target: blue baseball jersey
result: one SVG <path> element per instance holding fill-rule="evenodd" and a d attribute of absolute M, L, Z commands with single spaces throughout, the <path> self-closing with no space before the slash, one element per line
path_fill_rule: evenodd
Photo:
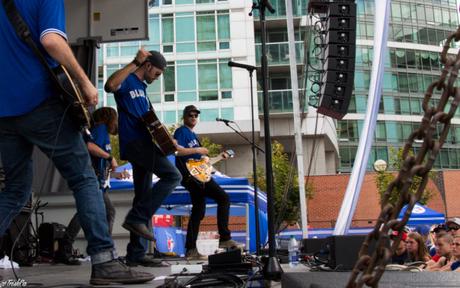
<path fill-rule="evenodd" d="M 107 128 L 106 124 L 100 124 L 93 127 L 90 131 L 93 139 L 92 142 L 94 143 L 107 153 L 111 154 L 111 150 L 110 137 Z M 106 181 L 105 177 L 107 169 L 111 164 L 105 159 L 91 155 L 93 166 L 100 181 Z"/>
<path fill-rule="evenodd" d="M 53 83 L 48 72 L 29 46 L 18 37 L 4 10 L 3 5 L 0 5 L 0 66 L 3 70 L 0 79 L 0 86 L 2 90 L 0 94 L 0 117 L 17 116 L 30 112 L 50 96 L 56 96 L 58 92 Z M 50 66 L 54 67 L 58 65 L 46 52 L 39 41 L 48 33 L 57 33 L 66 39 L 65 28 L 65 17 L 64 4 L 63 0 L 14 0 L 19 12 L 31 31 L 31 37 L 45 56 Z"/>
<path fill-rule="evenodd" d="M 119 133 L 120 153 L 121 159 L 126 160 L 126 146 L 129 142 L 140 139 L 147 140 L 151 139 L 151 137 L 141 118 L 148 111 L 150 106 L 147 97 L 146 89 L 147 85 L 134 74 L 132 73 L 123 81 L 119 89 L 114 93 L 116 102 L 118 107 L 122 107 L 124 109 L 118 109 L 119 117 Z M 124 111 L 124 110 L 128 111 L 129 115 Z"/>
<path fill-rule="evenodd" d="M 176 130 L 174 134 L 174 137 L 177 141 L 179 145 L 185 148 L 192 148 L 201 147 L 197 135 L 189 128 L 185 126 L 182 126 Z M 192 159 L 201 159 L 202 155 L 197 153 L 189 155 L 181 156 L 176 156 L 176 165 L 182 173 L 188 172 L 184 168 L 184 164 L 187 160 Z"/>

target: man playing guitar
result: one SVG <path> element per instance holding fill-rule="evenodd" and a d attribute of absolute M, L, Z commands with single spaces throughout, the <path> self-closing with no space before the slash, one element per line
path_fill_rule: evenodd
<path fill-rule="evenodd" d="M 98 92 L 79 65 L 66 39 L 64 1 L 60 0 L 47 1 L 39 0 L 6 0 L 0 6 L 0 65 L 4 71 L 0 80 L 0 151 L 3 167 L 5 171 L 6 186 L 0 195 L 0 236 L 2 236 L 14 218 L 31 197 L 32 177 L 32 153 L 35 146 L 47 155 L 53 162 L 74 193 L 79 218 L 88 243 L 87 252 L 91 257 L 92 267 L 90 283 L 95 285 L 106 284 L 128 284 L 148 282 L 154 278 L 153 274 L 133 271 L 119 261 L 111 238 L 109 234 L 102 195 L 98 193 L 99 189 L 95 174 L 91 166 L 88 151 L 79 131 L 75 127 L 68 114 L 69 106 L 63 103 L 49 73 L 33 51 L 18 35 L 13 24 L 9 21 L 8 12 L 4 7 L 16 7 L 19 15 L 15 20 L 22 16 L 30 31 L 21 35 L 30 35 L 31 39 L 44 55 L 46 63 L 52 67 L 63 65 L 78 84 L 81 90 L 87 105 L 97 105 Z"/>
<path fill-rule="evenodd" d="M 203 156 L 208 154 L 208 150 L 201 146 L 197 136 L 192 130 L 196 125 L 200 111 L 193 105 L 184 107 L 183 116 L 184 125 L 179 128 L 175 131 L 174 136 L 178 143 L 178 155 L 182 155 L 176 157 L 176 165 L 183 177 L 181 184 L 189 191 L 192 203 L 192 210 L 187 229 L 186 244 L 186 256 L 188 260 L 204 260 L 208 258 L 197 251 L 196 244 L 201 220 L 204 218 L 206 210 L 206 196 L 212 199 L 218 204 L 217 213 L 217 219 L 218 231 L 220 236 L 219 243 L 219 248 L 239 248 L 239 244 L 231 239 L 231 233 L 228 227 L 230 203 L 229 198 L 225 191 L 212 179 L 204 183 L 198 181 L 192 177 L 186 167 L 185 163 L 190 159 L 199 159 Z"/>
<path fill-rule="evenodd" d="M 167 64 L 165 58 L 157 51 L 147 51 L 141 48 L 133 61 L 110 76 L 105 85 L 105 91 L 114 93 L 119 115 L 120 156 L 122 160 L 127 160 L 132 164 L 135 195 L 132 208 L 128 213 L 122 226 L 130 232 L 130 241 L 127 247 L 127 254 L 126 258 L 128 266 L 158 266 L 158 261 L 145 255 L 146 248 L 139 237 L 154 241 L 153 233 L 148 229 L 152 217 L 165 199 L 180 182 L 182 178 L 180 173 L 154 143 L 147 127 L 142 120 L 144 115 L 153 109 L 147 96 L 146 86 L 161 76 Z M 152 187 L 152 173 L 161 179 Z"/>

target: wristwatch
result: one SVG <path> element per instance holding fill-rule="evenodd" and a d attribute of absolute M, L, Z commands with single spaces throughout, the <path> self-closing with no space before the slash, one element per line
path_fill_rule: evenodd
<path fill-rule="evenodd" d="M 141 62 L 139 62 L 135 57 L 132 62 L 134 64 L 138 67 L 141 66 Z"/>

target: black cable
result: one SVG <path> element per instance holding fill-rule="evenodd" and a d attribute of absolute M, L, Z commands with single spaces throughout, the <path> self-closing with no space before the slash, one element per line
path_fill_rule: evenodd
<path fill-rule="evenodd" d="M 244 286 L 244 282 L 242 279 L 235 275 L 227 273 L 213 273 L 209 274 L 200 274 L 196 276 L 188 281 L 182 286 L 187 287 L 215 287 L 218 285 L 229 284 L 236 288 L 240 288 Z"/>

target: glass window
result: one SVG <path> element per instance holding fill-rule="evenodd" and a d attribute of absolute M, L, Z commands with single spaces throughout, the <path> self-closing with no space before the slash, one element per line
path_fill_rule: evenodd
<path fill-rule="evenodd" d="M 401 17 L 403 21 L 409 21 L 411 18 L 411 12 L 410 7 L 408 3 L 401 2 Z"/>
<path fill-rule="evenodd" d="M 426 18 L 426 22 L 428 23 L 432 23 L 434 22 L 433 13 L 433 8 L 430 6 L 426 6 L 425 8 L 426 16 L 425 14 Z"/>
<path fill-rule="evenodd" d="M 220 89 L 231 89 L 232 87 L 232 72 L 231 67 L 228 66 L 228 63 L 229 59 L 220 59 L 219 62 L 219 77 Z"/>
<path fill-rule="evenodd" d="M 416 8 L 417 10 L 417 17 L 418 21 L 424 23 L 426 22 L 424 4 L 417 4 Z"/>
<path fill-rule="evenodd" d="M 200 117 L 201 121 L 215 121 L 215 119 L 219 117 L 219 110 L 217 109 L 202 109 L 200 110 L 201 112 Z"/>
<path fill-rule="evenodd" d="M 170 124 L 175 123 L 177 122 L 176 117 L 177 113 L 174 109 L 174 111 L 164 111 L 163 114 L 163 122 L 166 123 Z"/>
<path fill-rule="evenodd" d="M 166 14 L 162 15 L 162 40 L 164 48 L 163 52 L 173 52 L 174 34 L 174 27 L 173 18 L 172 14 Z"/>
<path fill-rule="evenodd" d="M 161 42 L 160 39 L 160 19 L 158 14 L 151 14 L 150 13 L 148 22 L 149 34 L 149 40 L 147 43 L 155 44 L 159 44 Z"/>
<path fill-rule="evenodd" d="M 192 101 L 196 101 L 196 96 L 194 99 L 192 95 L 196 94 L 196 66 L 195 61 L 176 61 L 176 65 L 177 82 L 178 98 L 179 101 L 188 101 L 190 98 Z M 183 92 L 189 92 L 184 94 Z"/>
<path fill-rule="evenodd" d="M 173 92 L 176 90 L 175 87 L 175 68 L 174 63 L 168 63 L 167 67 L 164 72 L 163 74 L 164 86 L 164 92 Z"/>
<path fill-rule="evenodd" d="M 216 28 L 215 17 L 214 13 L 210 14 L 207 12 L 198 12 L 197 15 L 197 41 L 198 51 L 209 51 L 216 50 Z"/>
<path fill-rule="evenodd" d="M 217 63 L 213 62 L 216 60 L 200 60 L 198 63 L 198 69 L 199 73 L 198 77 L 199 79 L 198 83 L 199 93 L 199 100 L 201 101 L 218 100 L 218 95 L 217 91 L 218 87 L 218 82 Z"/>
<path fill-rule="evenodd" d="M 194 18 L 192 13 L 176 13 L 176 48 L 177 52 L 195 52 L 195 23 Z"/>
<path fill-rule="evenodd" d="M 217 19 L 218 23 L 218 38 L 219 42 L 228 42 L 230 38 L 230 26 L 228 10 L 224 11 L 218 11 Z"/>
<path fill-rule="evenodd" d="M 386 133 L 387 135 L 386 140 L 387 142 L 391 142 L 393 143 L 398 142 L 397 123 L 392 121 L 387 121 L 386 124 Z"/>
<path fill-rule="evenodd" d="M 233 108 L 222 108 L 221 111 L 221 118 L 227 119 L 230 120 L 234 120 L 234 112 Z"/>
<path fill-rule="evenodd" d="M 380 121 L 378 121 L 376 127 L 375 132 L 375 136 L 377 141 L 384 141 L 386 140 L 386 136 L 385 123 Z"/>
<path fill-rule="evenodd" d="M 391 4 L 391 14 L 393 19 L 399 21 L 401 20 L 401 16 L 400 3 L 398 2 L 392 1 Z"/>

